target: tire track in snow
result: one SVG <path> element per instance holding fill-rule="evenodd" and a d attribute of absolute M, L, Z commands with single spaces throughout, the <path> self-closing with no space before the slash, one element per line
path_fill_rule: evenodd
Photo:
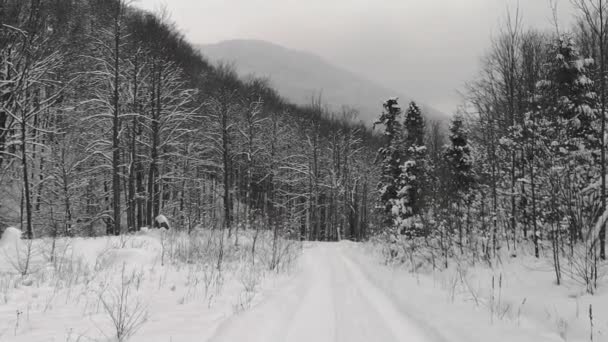
<path fill-rule="evenodd" d="M 332 281 L 332 269 L 320 265 L 318 261 L 327 260 L 328 256 L 327 250 L 315 248 L 310 251 L 311 257 L 304 266 L 309 269 L 307 274 L 309 278 L 307 282 L 311 284 L 311 288 L 295 310 L 295 314 L 287 325 L 287 330 L 285 336 L 275 341 L 304 342 L 309 342 L 313 341 L 324 342 L 328 342 L 335 341 L 336 332 L 335 315 L 335 309 L 333 303 L 331 287 Z"/>
<path fill-rule="evenodd" d="M 211 341 L 313 342 L 367 342 L 372 341 L 395 342 L 401 341 L 414 342 L 426 342 L 433 341 L 404 314 L 393 302 L 389 296 L 367 279 L 362 270 L 345 255 L 341 245 L 337 243 L 318 243 L 305 250 L 302 260 L 302 270 L 286 287 L 278 291 L 247 312 L 233 317 L 222 324 Z"/>
<path fill-rule="evenodd" d="M 413 320 L 396 305 L 394 300 L 382 290 L 373 284 L 367 277 L 357 264 L 341 251 L 335 254 L 337 254 L 352 278 L 353 282 L 363 295 L 362 300 L 366 301 L 382 319 L 384 328 L 391 332 L 394 341 L 423 342 L 444 342 L 443 340 L 419 327 Z M 341 245 L 336 248 L 341 250 Z"/>
<path fill-rule="evenodd" d="M 346 266 L 342 256 L 336 255 L 332 256 L 333 295 L 336 311 L 338 331 L 335 341 L 345 342 L 370 341 L 399 341 L 389 328 L 385 327 L 385 322 L 382 316 L 370 301 L 367 295 L 359 285 L 352 273 Z"/>

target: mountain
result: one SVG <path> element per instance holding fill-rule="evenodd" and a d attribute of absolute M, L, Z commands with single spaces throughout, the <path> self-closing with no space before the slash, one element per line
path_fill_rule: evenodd
<path fill-rule="evenodd" d="M 237 73 L 243 77 L 254 76 L 268 78 L 271 84 L 285 98 L 297 104 L 311 104 L 312 98 L 322 94 L 322 101 L 334 110 L 338 110 L 344 105 L 360 110 L 359 119 L 370 124 L 378 117 L 382 110 L 382 103 L 389 97 L 399 97 L 404 108 L 412 98 L 397 91 L 387 89 L 354 73 L 331 64 L 320 57 L 310 53 L 286 48 L 272 43 L 256 40 L 230 40 L 214 44 L 204 45 L 199 45 L 202 53 L 213 63 L 222 62 L 234 63 Z M 447 115 L 424 104 L 420 104 L 427 119 L 444 121 L 448 119 Z"/>

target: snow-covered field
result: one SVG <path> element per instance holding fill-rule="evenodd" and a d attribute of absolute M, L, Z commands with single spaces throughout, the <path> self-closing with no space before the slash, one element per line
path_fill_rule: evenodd
<path fill-rule="evenodd" d="M 517 257 L 504 256 L 498 264 L 491 267 L 485 263 L 473 264 L 451 260 L 447 270 L 432 270 L 426 265 L 416 264 L 414 273 L 408 264 L 377 266 L 385 261 L 381 245 L 368 244 L 350 247 L 349 253 L 361 266 L 370 280 L 403 307 L 411 318 L 433 331 L 439 332 L 442 337 L 439 341 L 459 342 L 476 341 L 519 341 L 523 342 L 556 341 L 590 341 L 593 333 L 593 341 L 608 341 L 608 281 L 606 277 L 599 279 L 598 292 L 593 295 L 586 294 L 584 285 L 575 279 L 564 276 L 563 285 L 557 286 L 551 261 L 547 259 L 537 259 L 520 248 Z M 563 269 L 569 269 L 569 265 L 564 261 Z M 590 317 L 590 305 L 592 310 L 592 321 Z"/>
<path fill-rule="evenodd" d="M 218 258 L 220 254 L 220 235 L 218 231 L 203 230 L 195 232 L 193 236 L 162 230 L 151 230 L 132 236 L 61 239 L 54 241 L 47 239 L 28 241 L 18 239 L 19 230 L 9 229 L 0 242 L 0 341 L 30 342 L 47 341 L 116 341 L 119 333 L 124 341 L 206 341 L 214 334 L 217 327 L 228 318 L 246 310 L 275 288 L 280 288 L 294 268 L 301 249 L 300 243 L 279 239 L 280 263 L 277 272 L 269 271 L 272 241 L 271 233 L 261 232 L 256 244 L 255 258 L 252 257 L 253 232 L 239 232 L 239 245 L 235 248 L 234 237 L 229 240 L 225 234 L 221 266 L 218 272 Z"/>
<path fill-rule="evenodd" d="M 298 243 L 281 240 L 282 262 L 279 273 L 269 271 L 271 236 L 263 233 L 257 242 L 255 263 L 251 256 L 252 232 L 240 235 L 240 246 L 234 247 L 234 239 L 226 239 L 221 272 L 217 270 L 220 234 L 210 231 L 198 231 L 193 239 L 184 234 L 151 230 L 135 236 L 56 240 L 54 255 L 51 240 L 35 240 L 31 246 L 10 232 L 0 241 L 0 341 L 116 341 L 117 328 L 126 341 L 339 341 L 484 342 L 591 341 L 608 341 L 608 292 L 603 285 L 594 296 L 585 294 L 584 287 L 569 279 L 561 286 L 555 285 L 550 263 L 520 253 L 517 258 L 503 258 L 501 264 L 490 268 L 487 264 L 461 265 L 453 261 L 447 270 L 431 270 L 422 266 L 412 273 L 405 264 L 385 265 L 381 246 L 370 243 Z M 29 269 L 24 271 L 27 250 L 31 251 Z M 589 315 L 590 304 L 592 308 L 593 328 Z"/>

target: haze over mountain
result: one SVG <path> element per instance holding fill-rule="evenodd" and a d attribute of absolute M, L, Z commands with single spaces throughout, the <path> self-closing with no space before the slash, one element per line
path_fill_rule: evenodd
<path fill-rule="evenodd" d="M 322 95 L 322 101 L 333 110 L 339 110 L 344 105 L 357 109 L 360 113 L 358 119 L 370 124 L 378 117 L 382 110 L 382 103 L 389 97 L 399 97 L 404 108 L 413 98 L 403 93 L 385 88 L 354 73 L 331 64 L 320 57 L 307 52 L 289 49 L 269 42 L 257 40 L 230 40 L 214 44 L 200 45 L 202 53 L 214 63 L 223 62 L 234 63 L 237 72 L 241 77 L 254 76 L 268 78 L 272 86 L 284 97 L 297 104 L 310 104 L 313 97 Z M 425 104 L 420 104 L 427 118 L 433 120 L 445 121 L 449 116 Z"/>

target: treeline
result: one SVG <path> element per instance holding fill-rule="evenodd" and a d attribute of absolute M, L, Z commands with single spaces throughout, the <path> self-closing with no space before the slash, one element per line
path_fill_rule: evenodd
<path fill-rule="evenodd" d="M 346 109 L 341 113 L 327 113 L 319 100 L 304 108 L 287 103 L 263 80 L 241 80 L 227 66 L 212 66 L 190 45 L 165 16 L 152 14 L 127 5 L 123 0 L 0 0 L 0 226 L 21 225 L 27 237 L 44 236 L 119 234 L 152 225 L 159 214 L 168 216 L 175 228 L 192 230 L 197 225 L 228 230 L 229 234 L 239 228 L 274 229 L 276 233 L 312 240 L 361 239 L 367 236 L 376 219 L 373 208 L 377 172 L 372 164 L 378 141 L 366 127 L 351 123 L 356 111 Z"/>
<path fill-rule="evenodd" d="M 403 112 L 393 99 L 385 104 L 385 113 L 381 118 L 389 138 L 380 152 L 383 157 L 382 184 L 385 222 L 410 238 L 410 242 L 434 251 L 433 262 L 441 259 L 446 267 L 451 257 L 471 256 L 473 260 L 485 260 L 491 264 L 506 253 L 514 258 L 522 248 L 538 257 L 548 256 L 553 264 L 557 283 L 567 276 L 582 282 L 592 294 L 595 290 L 605 264 L 606 178 L 606 114 L 608 95 L 606 72 L 608 65 L 608 6 L 603 0 L 576 0 L 576 24 L 570 31 L 546 32 L 524 28 L 519 14 L 509 16 L 485 57 L 479 75 L 467 86 L 466 103 L 451 122 L 449 139 L 442 148 L 436 149 L 436 134 L 427 133 L 425 144 L 414 105 L 405 112 L 405 124 L 402 128 L 398 116 Z"/>

